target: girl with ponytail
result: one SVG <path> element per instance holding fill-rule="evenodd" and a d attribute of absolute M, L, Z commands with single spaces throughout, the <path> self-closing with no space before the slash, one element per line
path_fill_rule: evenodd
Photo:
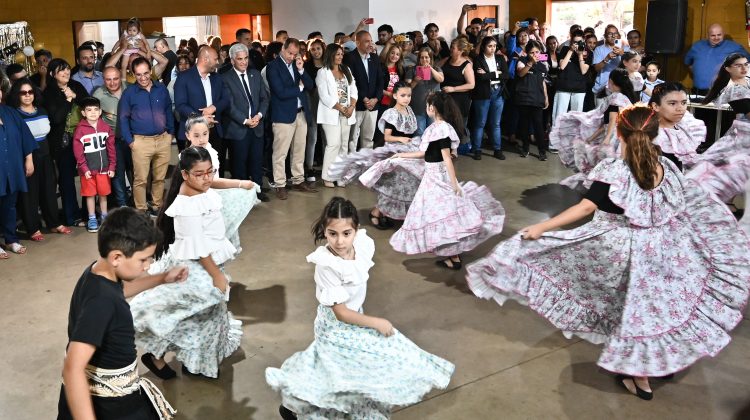
<path fill-rule="evenodd" d="M 458 271 L 462 265 L 460 254 L 472 249 L 490 237 L 501 232 L 505 213 L 503 207 L 491 194 L 488 188 L 471 182 L 459 184 L 452 161 L 459 144 L 459 132 L 463 131 L 463 117 L 450 95 L 443 92 L 436 92 L 427 96 L 427 115 L 435 121 L 424 131 L 418 152 L 394 154 L 393 159 L 424 159 L 424 174 L 401 228 L 391 237 L 390 242 L 395 250 L 409 254 L 432 253 L 443 258 L 437 261 L 438 265 Z"/>
<path fill-rule="evenodd" d="M 182 363 L 182 373 L 217 378 L 219 362 L 234 352 L 239 346 L 242 333 L 241 322 L 233 318 L 227 307 L 229 292 L 229 279 L 224 270 L 224 264 L 235 257 L 239 250 L 227 238 L 221 196 L 211 187 L 216 170 L 207 149 L 192 146 L 181 151 L 165 203 L 157 219 L 157 226 L 164 234 L 164 246 L 156 252 L 158 260 L 151 266 L 151 270 L 162 271 L 178 265 L 188 266 L 188 277 L 185 282 L 159 286 L 136 296 L 130 303 L 136 334 L 136 344 L 143 350 L 142 363 L 157 376 L 164 380 L 174 378 L 177 374 L 164 360 L 165 353 L 174 351 L 176 359 Z"/>
<path fill-rule="evenodd" d="M 411 84 L 404 82 L 398 82 L 393 87 L 392 94 L 393 106 L 384 111 L 377 123 L 378 130 L 384 134 L 384 146 L 373 149 L 364 148 L 339 158 L 331 163 L 324 165 L 324 177 L 326 187 L 333 187 L 334 179 L 339 187 L 358 180 L 378 194 L 377 204 L 369 214 L 370 223 L 376 228 L 382 230 L 391 228 L 394 220 L 403 220 L 420 182 L 419 169 L 412 165 L 407 168 L 385 164 L 393 154 L 398 153 L 418 151 L 420 140 L 416 115 L 410 106 L 412 95 Z M 365 172 L 370 172 L 367 183 L 362 179 Z"/>
<path fill-rule="evenodd" d="M 685 178 L 672 162 L 661 156 L 653 143 L 659 132 L 658 116 L 646 106 L 631 106 L 622 111 L 617 118 L 620 159 L 608 158 L 599 163 L 588 176 L 591 186 L 581 202 L 547 221 L 521 229 L 518 235 L 500 244 L 486 257 L 468 266 L 467 284 L 478 297 L 503 303 L 507 299 L 517 300 L 543 316 L 568 337 L 576 335 L 603 348 L 597 365 L 617 375 L 618 381 L 628 392 L 646 401 L 653 398 L 649 377 L 670 378 L 673 373 L 686 369 L 703 356 L 714 356 L 730 342 L 729 333 L 742 318 L 750 287 L 750 242 L 726 207 L 693 181 Z M 571 230 L 555 231 L 592 215 L 592 221 Z"/>
<path fill-rule="evenodd" d="M 550 142 L 552 147 L 558 150 L 558 155 L 562 163 L 577 173 L 564 179 L 559 183 L 574 189 L 582 187 L 586 188 L 591 184 L 586 175 L 603 159 L 616 156 L 618 143 L 616 134 L 615 123 L 618 112 L 638 101 L 638 96 L 635 92 L 627 70 L 623 68 L 615 68 L 610 74 L 606 90 L 608 94 L 606 100 L 597 109 L 587 112 L 580 112 L 572 111 L 559 116 L 550 133 Z"/>
<path fill-rule="evenodd" d="M 315 243 L 326 242 L 307 257 L 307 262 L 315 264 L 315 295 L 319 302 L 315 324 L 315 340 L 307 349 L 293 355 L 279 368 L 266 368 L 266 381 L 275 390 L 281 392 L 282 402 L 279 411 L 283 419 L 320 418 L 388 419 L 394 406 L 416 403 L 433 387 L 445 389 L 454 370 L 454 365 L 421 349 L 404 336 L 387 319 L 365 314 L 363 310 L 370 270 L 374 264 L 373 259 L 375 248 L 374 242 L 359 225 L 358 212 L 352 202 L 341 197 L 333 197 L 325 207 L 311 229 Z"/>

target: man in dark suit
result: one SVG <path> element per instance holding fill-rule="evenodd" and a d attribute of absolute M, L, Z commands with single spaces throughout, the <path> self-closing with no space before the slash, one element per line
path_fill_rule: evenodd
<path fill-rule="evenodd" d="M 314 82 L 304 70 L 304 63 L 299 53 L 299 41 L 293 38 L 288 38 L 285 42 L 280 55 L 266 66 L 266 75 L 270 90 L 270 101 L 273 136 L 274 134 L 272 159 L 274 186 L 277 197 L 282 200 L 287 199 L 286 184 L 285 161 L 291 149 L 290 162 L 292 178 L 292 189 L 303 192 L 318 192 L 304 181 L 304 163 L 307 129 L 307 121 L 312 121 L 304 90 L 313 88 Z"/>
<path fill-rule="evenodd" d="M 356 105 L 356 122 L 350 133 L 349 152 L 357 151 L 358 142 L 361 148 L 372 148 L 378 113 L 377 106 L 383 96 L 384 78 L 378 56 L 369 52 L 372 44 L 371 35 L 365 29 L 356 33 L 356 49 L 346 54 L 343 62 L 349 67 L 356 82 L 357 89 L 359 93 Z"/>
<path fill-rule="evenodd" d="M 245 180 L 250 179 L 261 187 L 263 184 L 262 171 L 264 138 L 264 131 L 261 119 L 267 114 L 269 103 L 269 98 L 262 81 L 262 77 L 256 69 L 250 68 L 248 49 L 244 44 L 237 43 L 230 48 L 229 54 L 233 68 L 223 75 L 225 95 L 230 98 L 230 106 L 223 119 L 225 138 L 229 140 L 231 170 L 233 178 Z M 258 197 L 263 201 L 268 201 L 268 197 L 265 193 L 261 192 Z"/>
<path fill-rule="evenodd" d="M 218 153 L 220 166 L 219 173 L 222 178 L 226 167 L 226 149 L 223 143 L 223 130 L 219 120 L 220 117 L 229 105 L 230 100 L 228 96 L 224 95 L 224 86 L 221 76 L 216 71 L 218 64 L 218 54 L 212 47 L 204 46 L 199 51 L 196 65 L 180 74 L 174 85 L 174 96 L 175 108 L 179 115 L 182 122 L 187 121 L 191 114 L 201 114 L 208 119 L 210 126 L 209 142 Z M 177 137 L 187 141 L 184 124 L 180 124 Z"/>

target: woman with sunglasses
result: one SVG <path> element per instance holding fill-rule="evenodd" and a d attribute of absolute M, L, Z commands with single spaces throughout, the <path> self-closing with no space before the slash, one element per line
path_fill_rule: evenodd
<path fill-rule="evenodd" d="M 26 254 L 26 248 L 19 242 L 16 232 L 16 204 L 19 194 L 27 191 L 27 185 L 26 178 L 34 174 L 34 168 L 32 152 L 38 147 L 29 129 L 17 111 L 10 107 L 2 104 L 2 92 L 0 89 L 0 232 L 4 236 L 5 247 L 0 249 L 0 260 L 9 258 L 8 251 L 18 254 Z"/>
<path fill-rule="evenodd" d="M 41 101 L 41 92 L 27 77 L 17 81 L 12 87 L 8 96 L 8 105 L 17 109 L 30 131 L 35 140 L 38 147 L 32 154 L 34 173 L 26 178 L 28 191 L 19 196 L 19 208 L 26 230 L 32 241 L 44 241 L 44 236 L 41 232 L 41 217 L 46 225 L 53 233 L 70 234 L 71 230 L 60 222 L 56 191 L 56 178 L 54 166 L 47 137 L 50 131 L 50 121 L 46 110 L 39 105 Z M 38 214 L 40 209 L 42 217 Z"/>

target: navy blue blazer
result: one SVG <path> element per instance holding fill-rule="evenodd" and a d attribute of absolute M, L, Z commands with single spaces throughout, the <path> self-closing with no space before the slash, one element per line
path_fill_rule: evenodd
<path fill-rule="evenodd" d="M 368 65 L 368 70 L 366 71 L 359 53 L 357 49 L 345 54 L 343 61 L 351 71 L 356 83 L 358 94 L 356 106 L 356 111 L 362 111 L 366 110 L 363 100 L 365 98 L 377 98 L 379 103 L 383 96 L 384 84 L 385 86 L 384 76 L 379 58 L 374 54 L 369 54 Z"/>
<path fill-rule="evenodd" d="M 284 60 L 280 56 L 267 64 L 266 75 L 270 90 L 270 97 L 271 121 L 278 123 L 291 123 L 295 121 L 298 108 L 298 98 L 304 110 L 307 121 L 313 121 L 305 93 L 299 89 L 299 82 L 302 81 L 305 90 L 309 90 L 314 88 L 314 83 L 310 76 L 305 71 L 301 76 L 295 66 L 293 79 Z"/>
<path fill-rule="evenodd" d="M 181 123 L 178 128 L 178 138 L 182 139 L 186 139 L 185 127 L 184 123 L 192 113 L 202 113 L 198 110 L 207 107 L 205 94 L 197 66 L 179 73 L 174 85 L 174 96 L 175 110 L 179 113 Z M 221 75 L 217 73 L 210 73 L 209 77 L 211 88 L 211 97 L 216 110 L 214 115 L 216 123 L 217 134 L 223 138 L 223 130 L 220 122 L 223 114 L 230 104 L 230 98 L 224 94 L 224 86 Z"/>

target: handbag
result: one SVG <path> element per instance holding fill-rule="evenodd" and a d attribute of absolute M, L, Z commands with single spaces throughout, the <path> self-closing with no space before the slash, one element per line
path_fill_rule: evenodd
<path fill-rule="evenodd" d="M 79 106 L 75 103 L 73 103 L 69 112 L 66 117 L 65 130 L 63 133 L 60 144 L 61 148 L 66 148 L 70 146 L 72 142 L 74 130 L 82 118 Z"/>

